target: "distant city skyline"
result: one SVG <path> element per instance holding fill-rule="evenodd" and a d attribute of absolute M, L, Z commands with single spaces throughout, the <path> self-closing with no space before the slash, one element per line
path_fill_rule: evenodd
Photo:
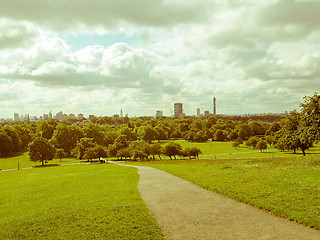
<path fill-rule="evenodd" d="M 13 118 L 13 113 L 28 113 L 39 116 L 47 109 L 57 112 L 92 114 L 99 116 L 113 116 L 123 109 L 123 115 L 134 116 L 154 116 L 157 110 L 162 111 L 164 116 L 169 116 L 172 103 L 183 103 L 185 115 L 195 115 L 197 108 L 212 112 L 212 96 L 217 98 L 217 110 L 219 114 L 237 115 L 241 114 L 280 113 L 297 109 L 304 96 L 309 96 L 320 90 L 320 73 L 319 69 L 320 57 L 320 1 L 299 1 L 277 0 L 267 1 L 191 0 L 187 1 L 163 0 L 116 1 L 102 0 L 82 1 L 76 4 L 72 1 L 34 1 L 6 1 L 0 8 L 0 95 L 0 118 Z"/>

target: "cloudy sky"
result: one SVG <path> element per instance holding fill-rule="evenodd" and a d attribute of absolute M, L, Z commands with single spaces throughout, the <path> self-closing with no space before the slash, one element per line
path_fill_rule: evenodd
<path fill-rule="evenodd" d="M 170 115 L 174 102 L 182 102 L 186 113 L 191 115 L 196 114 L 196 109 L 212 111 L 212 98 L 217 97 L 217 112 L 221 114 L 276 113 L 298 109 L 303 97 L 320 91 L 320 0 L 131 0 L 31 0 L 27 1 L 15 0 L 0 0 L 0 118 L 12 118 L 14 113 L 38 115 L 52 111 L 54 114 L 61 110 L 65 113 L 78 113 L 110 116 L 123 110 L 130 117 L 144 115 L 154 115 L 156 110 L 162 110 L 165 115 Z"/>

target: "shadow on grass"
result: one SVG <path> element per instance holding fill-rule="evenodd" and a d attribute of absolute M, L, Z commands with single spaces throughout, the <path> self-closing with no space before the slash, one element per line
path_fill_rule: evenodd
<path fill-rule="evenodd" d="M 52 167 L 61 166 L 58 164 L 48 164 L 46 165 L 39 165 L 32 167 L 35 168 L 39 168 L 48 167 Z"/>

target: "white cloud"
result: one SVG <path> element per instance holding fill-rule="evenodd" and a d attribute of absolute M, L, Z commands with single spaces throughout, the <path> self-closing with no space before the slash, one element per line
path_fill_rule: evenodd
<path fill-rule="evenodd" d="M 0 9 L 1 16 L 0 25 L 0 84 L 11 90 L 2 93 L 9 98 L 15 96 L 18 102 L 22 102 L 22 93 L 6 84 L 21 84 L 38 95 L 37 99 L 29 95 L 30 104 L 39 108 L 53 106 L 68 109 L 86 109 L 90 111 L 89 106 L 101 115 L 106 108 L 112 109 L 105 114 L 119 111 L 120 107 L 126 108 L 130 115 L 152 115 L 156 108 L 166 111 L 173 102 L 184 102 L 187 113 L 193 114 L 197 107 L 210 110 L 212 97 L 217 96 L 220 113 L 279 112 L 295 108 L 302 97 L 319 90 L 320 38 L 320 1 L 295 1 L 283 0 L 261 1 L 210 0 L 192 1 L 173 0 L 107 1 L 94 0 L 89 3 L 83 0 L 74 1 L 44 1 L 36 0 L 25 2 L 14 0 L 7 2 L 0 1 L 4 7 Z M 79 36 L 101 34 L 124 33 L 138 41 L 131 44 L 122 42 L 101 46 L 94 43 L 74 52 L 63 38 L 66 32 Z"/>

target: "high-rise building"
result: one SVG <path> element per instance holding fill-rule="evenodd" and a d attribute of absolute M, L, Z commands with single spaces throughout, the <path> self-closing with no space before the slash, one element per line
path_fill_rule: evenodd
<path fill-rule="evenodd" d="M 14 113 L 14 121 L 17 122 L 19 121 L 19 113 Z"/>
<path fill-rule="evenodd" d="M 200 108 L 197 108 L 197 117 L 201 116 L 200 115 Z"/>
<path fill-rule="evenodd" d="M 213 114 L 216 115 L 216 99 L 214 96 L 213 101 Z"/>
<path fill-rule="evenodd" d="M 63 112 L 61 111 L 57 113 L 55 118 L 60 121 L 62 120 L 63 116 Z"/>
<path fill-rule="evenodd" d="M 161 111 L 157 110 L 156 113 L 155 117 L 158 118 L 163 117 L 163 111 Z"/>
<path fill-rule="evenodd" d="M 51 119 L 52 119 L 52 112 L 50 111 L 48 115 L 48 118 Z"/>
<path fill-rule="evenodd" d="M 123 118 L 123 111 L 121 107 L 120 114 L 120 118 Z"/>
<path fill-rule="evenodd" d="M 174 106 L 174 117 L 179 118 L 183 117 L 184 113 L 183 115 L 183 104 L 181 103 L 175 103 Z"/>

